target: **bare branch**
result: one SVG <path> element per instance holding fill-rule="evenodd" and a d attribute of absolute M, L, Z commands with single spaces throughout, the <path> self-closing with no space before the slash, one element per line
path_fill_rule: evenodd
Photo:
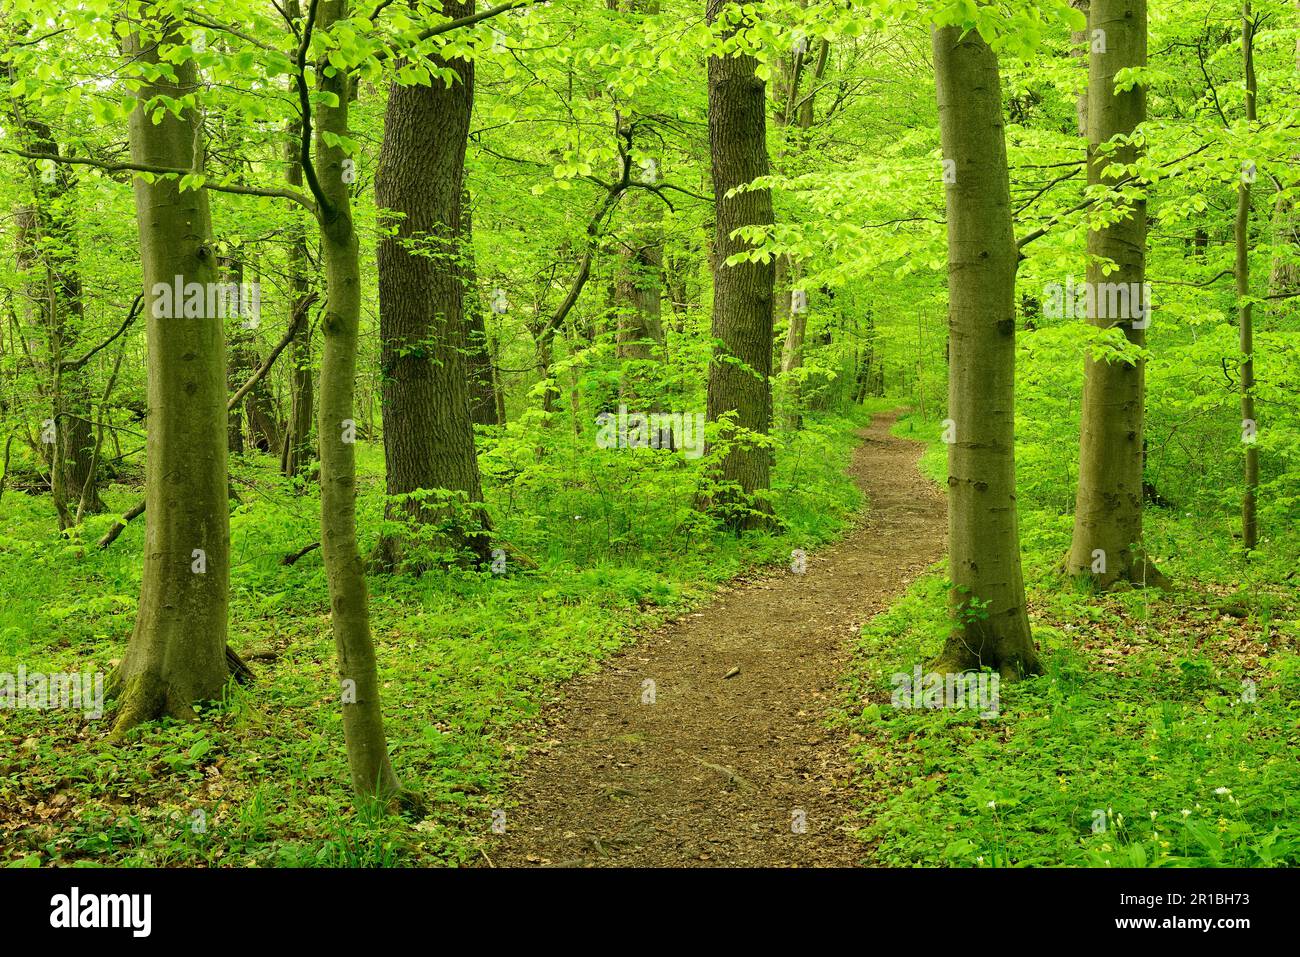
<path fill-rule="evenodd" d="M 60 371 L 65 372 L 75 371 L 83 367 L 94 355 L 108 346 L 125 332 L 132 324 L 137 317 L 143 302 L 143 294 L 137 294 L 124 321 L 116 332 L 101 344 L 93 348 L 79 359 L 60 363 Z"/>
<path fill-rule="evenodd" d="M 166 167 L 132 163 L 111 163 L 84 157 L 59 156 L 9 148 L 0 148 L 0 152 L 31 159 L 44 160 L 66 165 L 93 167 L 109 173 L 126 172 L 143 172 L 158 175 L 184 176 L 189 175 L 205 175 L 189 169 Z M 205 179 L 201 187 L 214 191 L 234 194 L 287 199 L 303 206 L 315 215 L 317 210 L 310 198 L 294 190 L 286 189 L 272 189 L 246 186 L 238 184 L 225 184 Z"/>
<path fill-rule="evenodd" d="M 303 299 L 296 308 L 286 333 L 259 368 L 229 399 L 227 405 L 227 412 L 232 411 L 267 373 L 292 339 L 312 303 L 317 299 L 317 294 L 313 292 Z M 97 546 L 102 550 L 112 544 L 125 528 L 126 524 L 146 511 L 146 501 L 142 500 L 116 521 L 99 541 Z"/>
<path fill-rule="evenodd" d="M 317 14 L 318 0 L 311 0 L 296 57 L 295 83 L 297 87 L 301 117 L 300 163 L 309 189 L 317 204 L 320 217 L 326 221 L 334 219 L 334 208 L 325 195 L 319 181 L 311 154 L 313 137 L 311 105 L 306 76 L 306 59 Z"/>

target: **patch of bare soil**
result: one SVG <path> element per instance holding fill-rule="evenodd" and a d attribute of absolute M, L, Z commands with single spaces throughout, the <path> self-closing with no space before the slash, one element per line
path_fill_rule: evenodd
<path fill-rule="evenodd" d="M 853 838 L 854 792 L 846 729 L 827 730 L 827 718 L 840 702 L 841 682 L 862 623 L 882 611 L 941 554 L 946 533 L 945 498 L 915 467 L 922 445 L 889 435 L 897 413 L 876 416 L 853 456 L 850 472 L 867 496 L 868 506 L 859 526 L 837 543 L 807 557 L 805 574 L 777 571 L 722 592 L 708 605 L 647 636 L 609 661 L 597 674 L 573 680 L 561 702 L 545 713 L 543 737 L 516 768 L 520 780 L 506 808 L 506 833 L 487 835 L 483 855 L 494 866 L 852 866 L 862 863 L 867 851 Z"/>

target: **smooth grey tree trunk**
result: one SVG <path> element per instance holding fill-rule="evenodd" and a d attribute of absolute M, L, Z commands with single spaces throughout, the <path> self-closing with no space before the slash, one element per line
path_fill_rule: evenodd
<path fill-rule="evenodd" d="M 1100 588 L 1122 581 L 1138 585 L 1164 585 L 1168 580 L 1143 556 L 1142 537 L 1145 359 L 1137 358 L 1132 362 L 1097 359 L 1090 353 L 1086 356 L 1082 404 L 1080 462 L 1073 537 L 1067 564 L 1070 574 L 1091 579 Z M 1120 70 L 1146 66 L 1147 9 L 1145 0 L 1090 0 L 1089 28 L 1104 31 L 1104 44 L 1093 44 L 1089 51 L 1088 184 L 1114 184 L 1115 178 L 1105 174 L 1110 165 L 1133 163 L 1138 149 L 1127 144 L 1105 155 L 1098 148 L 1116 136 L 1131 134 L 1145 118 L 1145 90 L 1139 83 L 1123 91 L 1116 90 L 1115 77 Z M 1128 316 L 1114 316 L 1109 294 L 1101 292 L 1109 284 L 1140 291 L 1144 283 L 1147 220 L 1145 199 L 1134 199 L 1123 220 L 1088 232 L 1087 284 L 1094 290 L 1088 321 L 1098 329 L 1120 328 L 1131 345 L 1139 350 L 1146 346 L 1145 324 L 1130 297 Z"/>
<path fill-rule="evenodd" d="M 943 155 L 955 164 L 955 181 L 946 185 L 949 299 L 949 413 L 954 431 L 948 450 L 950 612 L 953 618 L 951 632 L 934 668 L 951 673 L 988 666 L 1010 680 L 1041 671 L 1029 629 L 1020 559 L 1014 461 L 1015 287 L 1018 251 L 1013 232 L 998 58 L 979 33 L 952 26 L 933 29 L 932 39 Z"/>
<path fill-rule="evenodd" d="M 355 385 L 362 288 L 359 253 L 345 174 L 347 155 L 340 145 L 329 145 L 326 135 L 349 136 L 349 78 L 340 70 L 328 76 L 318 68 L 318 86 L 324 92 L 334 94 L 335 105 L 318 100 L 314 136 L 315 168 L 329 208 L 320 209 L 322 257 L 325 275 L 326 306 L 321 322 L 323 336 L 318 425 L 320 461 L 322 555 L 328 580 L 332 626 L 337 654 L 345 740 L 353 790 L 359 797 L 387 801 L 398 796 L 402 789 L 390 763 L 383 723 L 380 685 L 370 626 L 367 583 L 356 532 Z M 325 31 L 347 15 L 347 0 L 320 0 L 318 29 Z"/>
<path fill-rule="evenodd" d="M 154 284 L 197 283 L 206 288 L 218 278 L 206 190 L 180 191 L 178 178 L 147 180 L 136 175 L 134 190 L 144 281 L 144 310 L 149 357 L 147 382 L 146 525 L 141 595 L 134 629 L 121 665 L 109 683 L 119 700 L 114 733 L 121 734 L 139 722 L 163 716 L 191 717 L 193 703 L 219 697 L 228 677 L 226 654 L 229 565 L 229 522 L 227 498 L 226 361 L 222 319 L 215 314 L 192 317 L 159 314 Z M 179 117 L 168 111 L 155 123 L 143 106 L 156 95 L 179 99 L 195 92 L 196 76 L 192 60 L 174 65 L 177 81 L 162 79 L 142 85 L 128 126 L 132 160 L 136 164 L 194 170 L 198 140 L 197 116 L 191 109 Z M 144 62 L 159 63 L 159 37 L 152 23 L 150 36 L 137 31 L 126 38 L 123 53 Z M 167 46 L 181 42 L 174 33 L 161 38 Z"/>

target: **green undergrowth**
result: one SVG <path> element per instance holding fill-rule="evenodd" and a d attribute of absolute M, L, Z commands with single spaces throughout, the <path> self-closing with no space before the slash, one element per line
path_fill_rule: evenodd
<path fill-rule="evenodd" d="M 371 607 L 390 746 L 399 777 L 423 794 L 432 812 L 419 822 L 354 810 L 348 788 L 325 579 L 318 549 L 287 568 L 279 560 L 317 539 L 319 500 L 313 487 L 296 495 L 263 455 L 232 461 L 239 504 L 233 508 L 230 642 L 258 674 L 252 688 L 234 686 L 195 723 L 155 722 L 135 731 L 124 746 L 107 743 L 108 722 L 66 711 L 0 710 L 0 860 L 10 865 L 116 865 L 387 866 L 467 863 L 503 796 L 511 757 L 527 742 L 531 724 L 565 679 L 587 670 L 644 629 L 701 601 L 720 582 L 836 536 L 862 503 L 844 467 L 870 412 L 898 405 L 883 399 L 846 417 L 811 417 L 791 445 L 778 449 L 773 501 L 786 532 L 735 537 L 702 521 L 690 506 L 700 464 L 680 455 L 648 449 L 599 451 L 589 436 L 547 435 L 541 459 L 537 437 L 515 429 L 483 436 L 486 495 L 499 542 L 511 557 L 503 574 L 457 571 L 370 577 Z M 48 499 L 10 491 L 0 504 L 0 672 L 108 671 L 122 653 L 135 618 L 144 525 L 137 520 L 107 552 L 93 547 L 112 517 L 92 517 L 79 540 L 57 538 Z M 362 549 L 372 547 L 382 514 L 382 454 L 378 446 L 359 444 Z M 112 509 L 128 509 L 141 490 L 116 485 L 106 495 Z"/>
<path fill-rule="evenodd" d="M 1285 534 L 1269 536 L 1255 559 L 1212 544 L 1232 541 L 1229 515 L 1220 520 L 1158 508 L 1148 509 L 1147 532 L 1153 555 L 1176 582 L 1175 591 L 1137 590 L 1097 595 L 1067 580 L 1060 568 L 1072 532 L 1069 514 L 1033 503 L 1021 508 L 1022 546 L 1031 622 L 1046 674 L 1000 688 L 998 715 L 982 718 L 975 710 L 894 707 L 893 678 L 935 658 L 947 629 L 943 568 L 915 583 L 896 605 L 864 627 L 844 717 L 851 724 L 860 777 L 864 855 L 879 865 L 1154 867 L 1158 866 L 1294 866 L 1300 862 L 1300 606 L 1295 585 L 1296 543 Z M 895 431 L 931 440 L 921 464 L 927 475 L 940 480 L 945 469 L 939 424 L 903 419 Z"/>

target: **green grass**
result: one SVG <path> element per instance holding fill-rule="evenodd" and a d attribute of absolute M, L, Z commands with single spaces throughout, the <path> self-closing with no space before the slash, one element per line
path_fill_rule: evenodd
<path fill-rule="evenodd" d="M 864 627 L 845 716 L 854 730 L 862 787 L 862 836 L 881 865 L 1024 866 L 1296 866 L 1300 858 L 1300 603 L 1284 569 L 1295 567 L 1294 542 L 1282 542 L 1255 561 L 1208 543 L 1231 540 L 1228 516 L 1218 522 L 1153 508 L 1148 513 L 1148 536 L 1155 554 L 1177 583 L 1177 592 L 1133 591 L 1094 596 L 1077 588 L 1059 570 L 1071 533 L 1071 517 L 1030 505 L 1020 516 L 1031 622 L 1047 674 L 1001 689 L 1000 715 L 984 720 L 969 710 L 913 710 L 891 707 L 891 676 L 934 658 L 947 630 L 943 570 L 916 583 L 896 605 Z M 924 471 L 938 480 L 944 473 L 943 445 L 933 442 L 921 463 Z M 897 432 L 937 438 L 940 427 L 902 420 Z"/>
<path fill-rule="evenodd" d="M 490 510 L 500 538 L 539 566 L 502 575 L 457 571 L 370 578 L 373 622 L 393 764 L 406 784 L 422 792 L 432 812 L 420 822 L 353 810 L 347 779 L 324 575 L 318 551 L 285 568 L 278 559 L 316 539 L 318 500 L 313 490 L 296 496 L 261 456 L 233 465 L 243 504 L 232 513 L 231 645 L 252 661 L 259 680 L 251 689 L 233 687 L 194 724 L 152 723 L 118 747 L 104 740 L 109 724 L 64 711 L 0 710 L 0 860 L 11 865 L 200 865 L 377 866 L 461 863 L 471 859 L 508 782 L 509 759 L 527 742 L 534 720 L 565 679 L 590 668 L 646 627 L 708 596 L 716 584 L 756 565 L 787 561 L 791 548 L 811 547 L 838 534 L 862 500 L 843 470 L 868 411 L 897 405 L 883 400 L 849 418 L 813 418 L 791 447 L 779 451 L 773 499 L 787 533 L 735 537 L 700 522 L 690 505 L 699 463 L 646 449 L 604 453 L 564 434 L 547 436 L 547 458 L 536 460 L 537 437 L 521 431 L 487 439 L 483 457 Z M 106 670 L 122 653 L 134 622 L 144 521 L 135 522 L 106 553 L 92 546 L 112 518 L 91 518 L 80 542 L 57 538 L 48 499 L 10 492 L 0 506 L 0 672 Z M 372 546 L 382 513 L 382 457 L 378 447 L 360 445 L 362 549 Z M 112 508 L 125 509 L 139 497 L 139 488 L 114 487 L 107 495 Z"/>

